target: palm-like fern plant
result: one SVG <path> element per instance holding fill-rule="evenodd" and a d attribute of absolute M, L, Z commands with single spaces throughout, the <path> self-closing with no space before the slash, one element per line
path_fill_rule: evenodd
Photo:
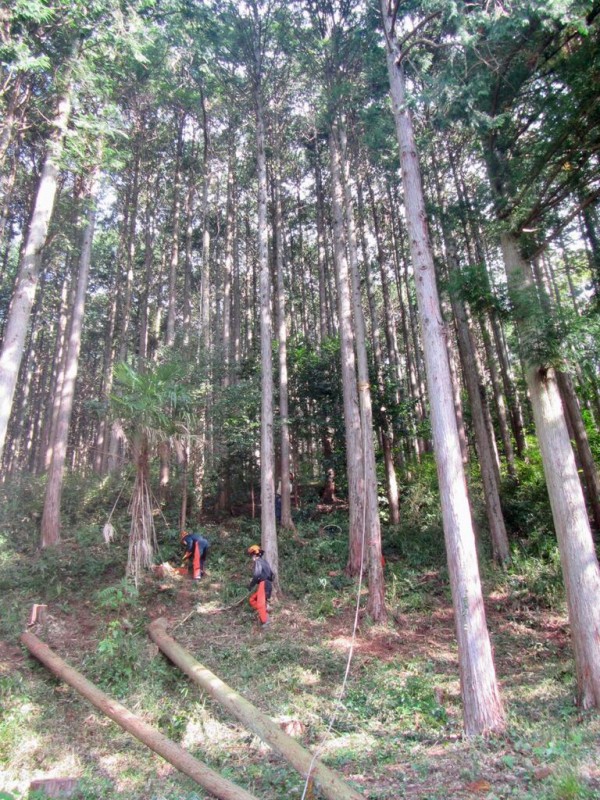
<path fill-rule="evenodd" d="M 120 419 L 130 445 L 136 476 L 130 504 L 131 526 L 126 574 L 137 583 L 143 570 L 153 563 L 157 547 L 152 508 L 152 496 L 149 479 L 151 453 L 160 443 L 189 434 L 191 417 L 199 401 L 199 391 L 192 387 L 189 371 L 180 361 L 169 361 L 138 370 L 125 363 L 118 363 L 115 368 L 115 388 L 111 399 L 113 408 Z"/>

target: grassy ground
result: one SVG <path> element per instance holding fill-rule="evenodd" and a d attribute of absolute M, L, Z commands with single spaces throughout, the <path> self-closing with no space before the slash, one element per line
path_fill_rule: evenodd
<path fill-rule="evenodd" d="M 304 782 L 292 769 L 210 700 L 158 652 L 145 631 L 152 618 L 166 617 L 174 637 L 207 667 L 314 750 L 369 800 L 473 798 L 540 800 L 589 800 L 600 797 L 600 717 L 579 712 L 574 704 L 575 684 L 566 618 L 554 560 L 519 560 L 508 574 L 485 570 L 484 579 L 488 619 L 509 724 L 505 735 L 483 739 L 463 737 L 453 621 L 439 528 L 423 528 L 417 538 L 405 529 L 385 531 L 388 622 L 374 626 L 361 612 L 354 644 L 352 640 L 357 586 L 344 576 L 347 532 L 345 518 L 299 522 L 297 535 L 282 533 L 280 544 L 282 595 L 274 606 L 270 629 L 261 632 L 246 602 L 222 612 L 245 595 L 250 571 L 244 548 L 260 538 L 256 522 L 235 520 L 205 527 L 212 544 L 206 579 L 197 585 L 183 578 L 150 576 L 137 591 L 122 579 L 126 550 L 125 509 L 116 509 L 117 540 L 108 548 L 102 541 L 100 522 L 67 522 L 60 547 L 39 557 L 35 552 L 34 503 L 26 511 L 27 526 L 20 527 L 16 511 L 5 497 L 0 543 L 0 799 L 28 798 L 31 780 L 52 777 L 77 777 L 79 800 L 193 800 L 208 797 L 199 787 L 115 725 L 28 655 L 18 642 L 33 603 L 48 603 L 48 619 L 31 629 L 70 664 L 149 723 L 262 800 L 303 797 Z M 177 531 L 162 531 L 160 559 L 178 565 Z M 343 702 L 337 703 L 351 646 L 354 652 Z"/>

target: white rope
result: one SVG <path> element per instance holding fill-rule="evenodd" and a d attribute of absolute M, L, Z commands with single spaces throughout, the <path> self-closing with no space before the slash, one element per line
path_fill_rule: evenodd
<path fill-rule="evenodd" d="M 123 485 L 116 500 L 111 511 L 106 524 L 109 524 L 118 502 L 125 488 Z"/>
<path fill-rule="evenodd" d="M 360 606 L 360 600 L 362 584 L 366 530 L 366 511 L 367 505 L 365 492 L 363 507 L 363 512 L 360 567 L 354 620 L 350 647 L 344 676 L 338 697 L 336 701 L 336 706 L 326 730 L 325 737 L 313 755 L 309 767 L 301 799 L 305 800 L 314 764 L 320 752 L 322 752 L 333 727 L 342 704 L 342 699 L 345 693 L 355 644 Z M 363 420 L 363 474 L 364 486 L 366 490 L 366 427 Z"/>

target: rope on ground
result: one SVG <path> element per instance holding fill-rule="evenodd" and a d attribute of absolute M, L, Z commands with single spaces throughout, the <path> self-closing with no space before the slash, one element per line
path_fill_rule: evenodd
<path fill-rule="evenodd" d="M 346 690 L 354 649 L 358 624 L 363 575 L 364 556 L 366 532 L 366 502 L 363 502 L 363 510 L 360 569 L 357 590 L 355 612 L 351 641 L 345 672 L 339 694 L 336 700 L 336 707 L 332 715 L 322 742 L 316 749 L 311 760 L 302 795 L 300 800 L 306 800 L 311 797 L 308 793 L 312 791 L 312 785 L 311 774 L 317 757 L 323 750 L 338 715 L 339 710 L 343 708 L 342 701 Z M 363 478 L 366 487 L 366 432 L 363 420 Z"/>

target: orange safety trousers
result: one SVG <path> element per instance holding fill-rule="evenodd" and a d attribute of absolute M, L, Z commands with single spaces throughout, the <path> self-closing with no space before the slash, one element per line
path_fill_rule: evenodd
<path fill-rule="evenodd" d="M 258 612 L 260 622 L 264 624 L 268 620 L 267 607 L 267 601 L 265 587 L 265 581 L 261 581 L 258 585 L 257 591 L 250 595 L 249 600 L 250 605 Z"/>
<path fill-rule="evenodd" d="M 195 581 L 201 578 L 202 571 L 201 570 L 201 555 L 199 542 L 195 541 L 193 547 L 192 572 L 192 576 Z"/>

